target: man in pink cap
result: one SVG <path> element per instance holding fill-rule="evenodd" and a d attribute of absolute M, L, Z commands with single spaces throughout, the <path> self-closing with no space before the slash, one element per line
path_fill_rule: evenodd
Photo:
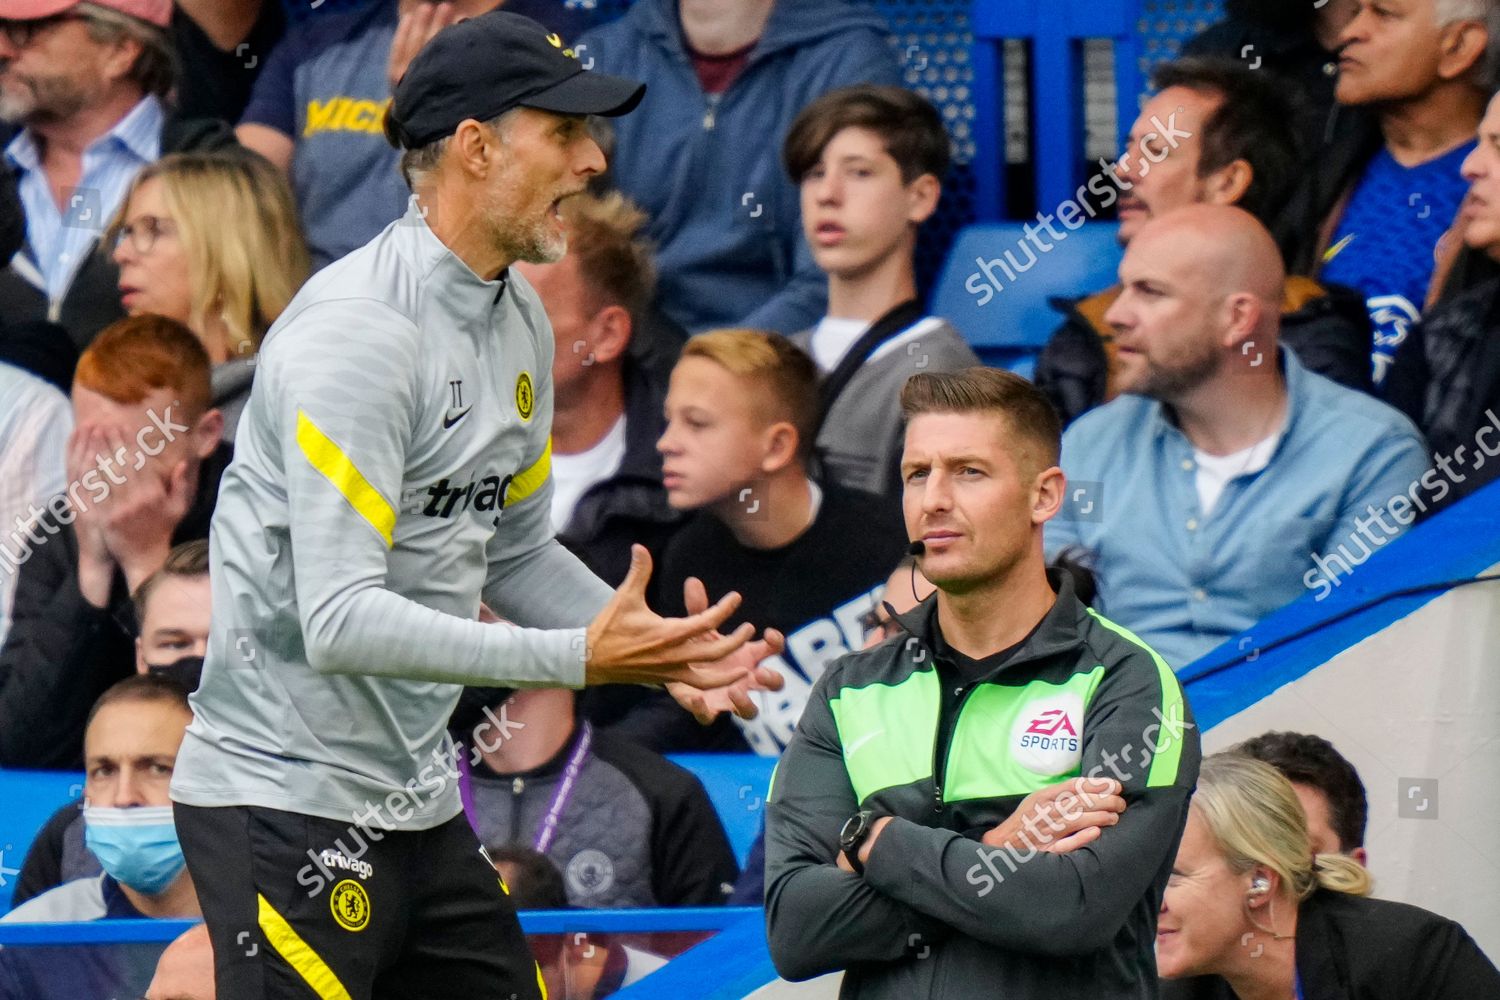
<path fill-rule="evenodd" d="M 209 130 L 176 122 L 166 102 L 175 85 L 174 58 L 168 27 L 172 14 L 171 0 L 0 0 L 0 120 L 21 128 L 4 150 L 4 167 L 15 173 L 27 234 L 26 245 L 0 275 L 0 312 L 11 322 L 54 318 L 82 349 L 102 327 L 120 316 L 116 272 L 107 255 L 94 253 L 100 235 L 138 170 L 164 153 L 213 144 Z M 216 142 L 227 145 L 228 135 L 220 131 Z"/>

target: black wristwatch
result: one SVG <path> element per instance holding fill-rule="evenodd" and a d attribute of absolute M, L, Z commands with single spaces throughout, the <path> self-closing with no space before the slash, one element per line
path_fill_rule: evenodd
<path fill-rule="evenodd" d="M 864 864 L 859 860 L 858 853 L 873 824 L 875 813 L 871 810 L 865 809 L 857 812 L 846 821 L 839 834 L 839 843 L 841 852 L 856 874 L 864 874 Z"/>

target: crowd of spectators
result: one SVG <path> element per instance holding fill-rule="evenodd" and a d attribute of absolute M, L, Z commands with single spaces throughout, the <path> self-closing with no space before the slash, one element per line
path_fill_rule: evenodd
<path fill-rule="evenodd" d="M 394 225 L 422 224 L 383 122 L 393 87 L 420 46 L 451 23 L 501 7 L 538 19 L 587 65 L 648 83 L 638 112 L 593 127 L 609 169 L 557 208 L 570 240 L 561 261 L 514 266 L 511 279 L 535 291 L 552 327 L 551 525 L 557 536 L 612 587 L 625 578 L 633 542 L 652 554 L 651 607 L 678 616 L 731 589 L 744 599 L 730 621 L 783 632 L 782 691 L 753 693 L 761 715 L 702 726 L 665 694 L 639 687 L 467 692 L 451 722 L 465 810 L 499 872 L 539 907 L 666 906 L 761 900 L 763 844 L 742 871 L 702 784 L 661 754 L 726 750 L 781 756 L 830 665 L 848 652 L 908 638 L 903 616 L 932 600 L 902 524 L 902 387 L 910 376 L 979 366 L 965 333 L 924 307 L 915 264 L 918 233 L 941 205 L 952 145 L 939 110 L 907 88 L 877 9 L 845 0 L 638 0 L 617 20 L 563 0 L 377 0 L 287 23 L 280 0 L 0 0 L 0 767 L 88 769 L 82 797 L 53 815 L 26 858 L 9 921 L 196 915 L 197 901 L 167 832 L 144 854 L 140 824 L 156 822 L 204 657 L 236 653 L 211 627 L 207 534 L 263 341 L 311 274 Z M 1113 170 L 1124 256 L 1113 288 L 1080 290 L 1037 363 L 1035 382 L 1060 416 L 1067 496 L 1042 535 L 1048 562 L 1066 565 L 1080 600 L 1131 631 L 1177 671 L 1303 594 L 1322 598 L 1407 527 L 1492 482 L 1500 463 L 1500 326 L 1500 0 L 1330 0 L 1326 3 L 1228 3 L 1226 19 L 1161 66 Z M 1161 974 L 1196 977 L 1171 996 L 1249 996 L 1268 967 L 1219 960 L 1221 938 L 1264 933 L 1278 963 L 1333 943 L 1348 921 L 1427 944 L 1413 978 L 1440 977 L 1440 953 L 1463 956 L 1452 982 L 1489 982 L 1462 929 L 1431 915 L 1365 900 L 1365 792 L 1350 764 L 1318 737 L 1274 732 L 1205 761 L 1161 914 Z M 174 943 L 156 973 L 92 956 L 67 974 L 152 995 L 212 995 L 205 935 Z M 565 995 L 602 995 L 660 962 L 618 944 L 585 961 L 574 942 L 538 950 L 542 977 Z M 49 997 L 48 969 L 0 951 L 0 996 Z M 1213 922 L 1213 892 L 1248 892 L 1247 923 Z M 587 994 L 563 983 L 562 967 L 593 970 Z M 1282 946 L 1279 919 L 1312 929 Z"/>

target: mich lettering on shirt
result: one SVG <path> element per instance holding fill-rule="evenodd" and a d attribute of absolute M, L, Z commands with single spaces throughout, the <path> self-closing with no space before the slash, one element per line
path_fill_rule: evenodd
<path fill-rule="evenodd" d="M 307 138 L 326 132 L 354 132 L 383 136 L 383 120 L 390 98 L 380 101 L 348 96 L 335 96 L 324 99 L 310 99 L 306 104 L 302 137 Z"/>

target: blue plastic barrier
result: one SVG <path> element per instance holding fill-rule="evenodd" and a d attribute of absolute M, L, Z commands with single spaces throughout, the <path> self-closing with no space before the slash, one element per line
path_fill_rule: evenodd
<path fill-rule="evenodd" d="M 578 932 L 601 933 L 717 932 L 764 913 L 759 907 L 686 907 L 637 909 L 525 911 L 518 913 L 522 927 L 527 934 L 544 935 Z M 0 947 L 109 945 L 114 944 L 168 943 L 200 921 L 190 920 L 106 919 L 87 922 L 24 924 L 0 924 Z"/>
<path fill-rule="evenodd" d="M 56 810 L 82 794 L 83 774 L 74 772 L 0 771 L 0 915 L 9 910 L 16 880 L 27 850 L 41 828 Z"/>
<path fill-rule="evenodd" d="M 1066 238 L 1055 242 L 1033 223 L 983 223 L 969 226 L 959 234 L 933 296 L 931 312 L 950 320 L 987 363 L 1008 364 L 1029 359 L 1042 347 L 1063 317 L 1049 304 L 1053 297 L 1078 297 L 1113 285 L 1121 253 L 1116 238 L 1118 227 L 1115 223 L 1086 223 L 1073 232 L 1053 224 Z M 1023 225 L 1030 225 L 1042 245 L 1052 245 L 1052 250 L 1041 252 L 1027 240 Z"/>
<path fill-rule="evenodd" d="M 9 911 L 14 885 L 27 850 L 46 820 L 59 808 L 82 795 L 83 774 L 71 772 L 0 771 L 0 854 L 0 914 Z M 775 759 L 752 754 L 686 754 L 669 757 L 699 778 L 724 825 L 739 864 L 743 867 L 762 823 L 763 803 Z"/>
<path fill-rule="evenodd" d="M 725 828 L 739 865 L 744 867 L 750 848 L 759 832 L 763 821 L 764 800 L 776 759 L 753 754 L 670 754 L 669 759 L 695 774 L 703 784 Z"/>

